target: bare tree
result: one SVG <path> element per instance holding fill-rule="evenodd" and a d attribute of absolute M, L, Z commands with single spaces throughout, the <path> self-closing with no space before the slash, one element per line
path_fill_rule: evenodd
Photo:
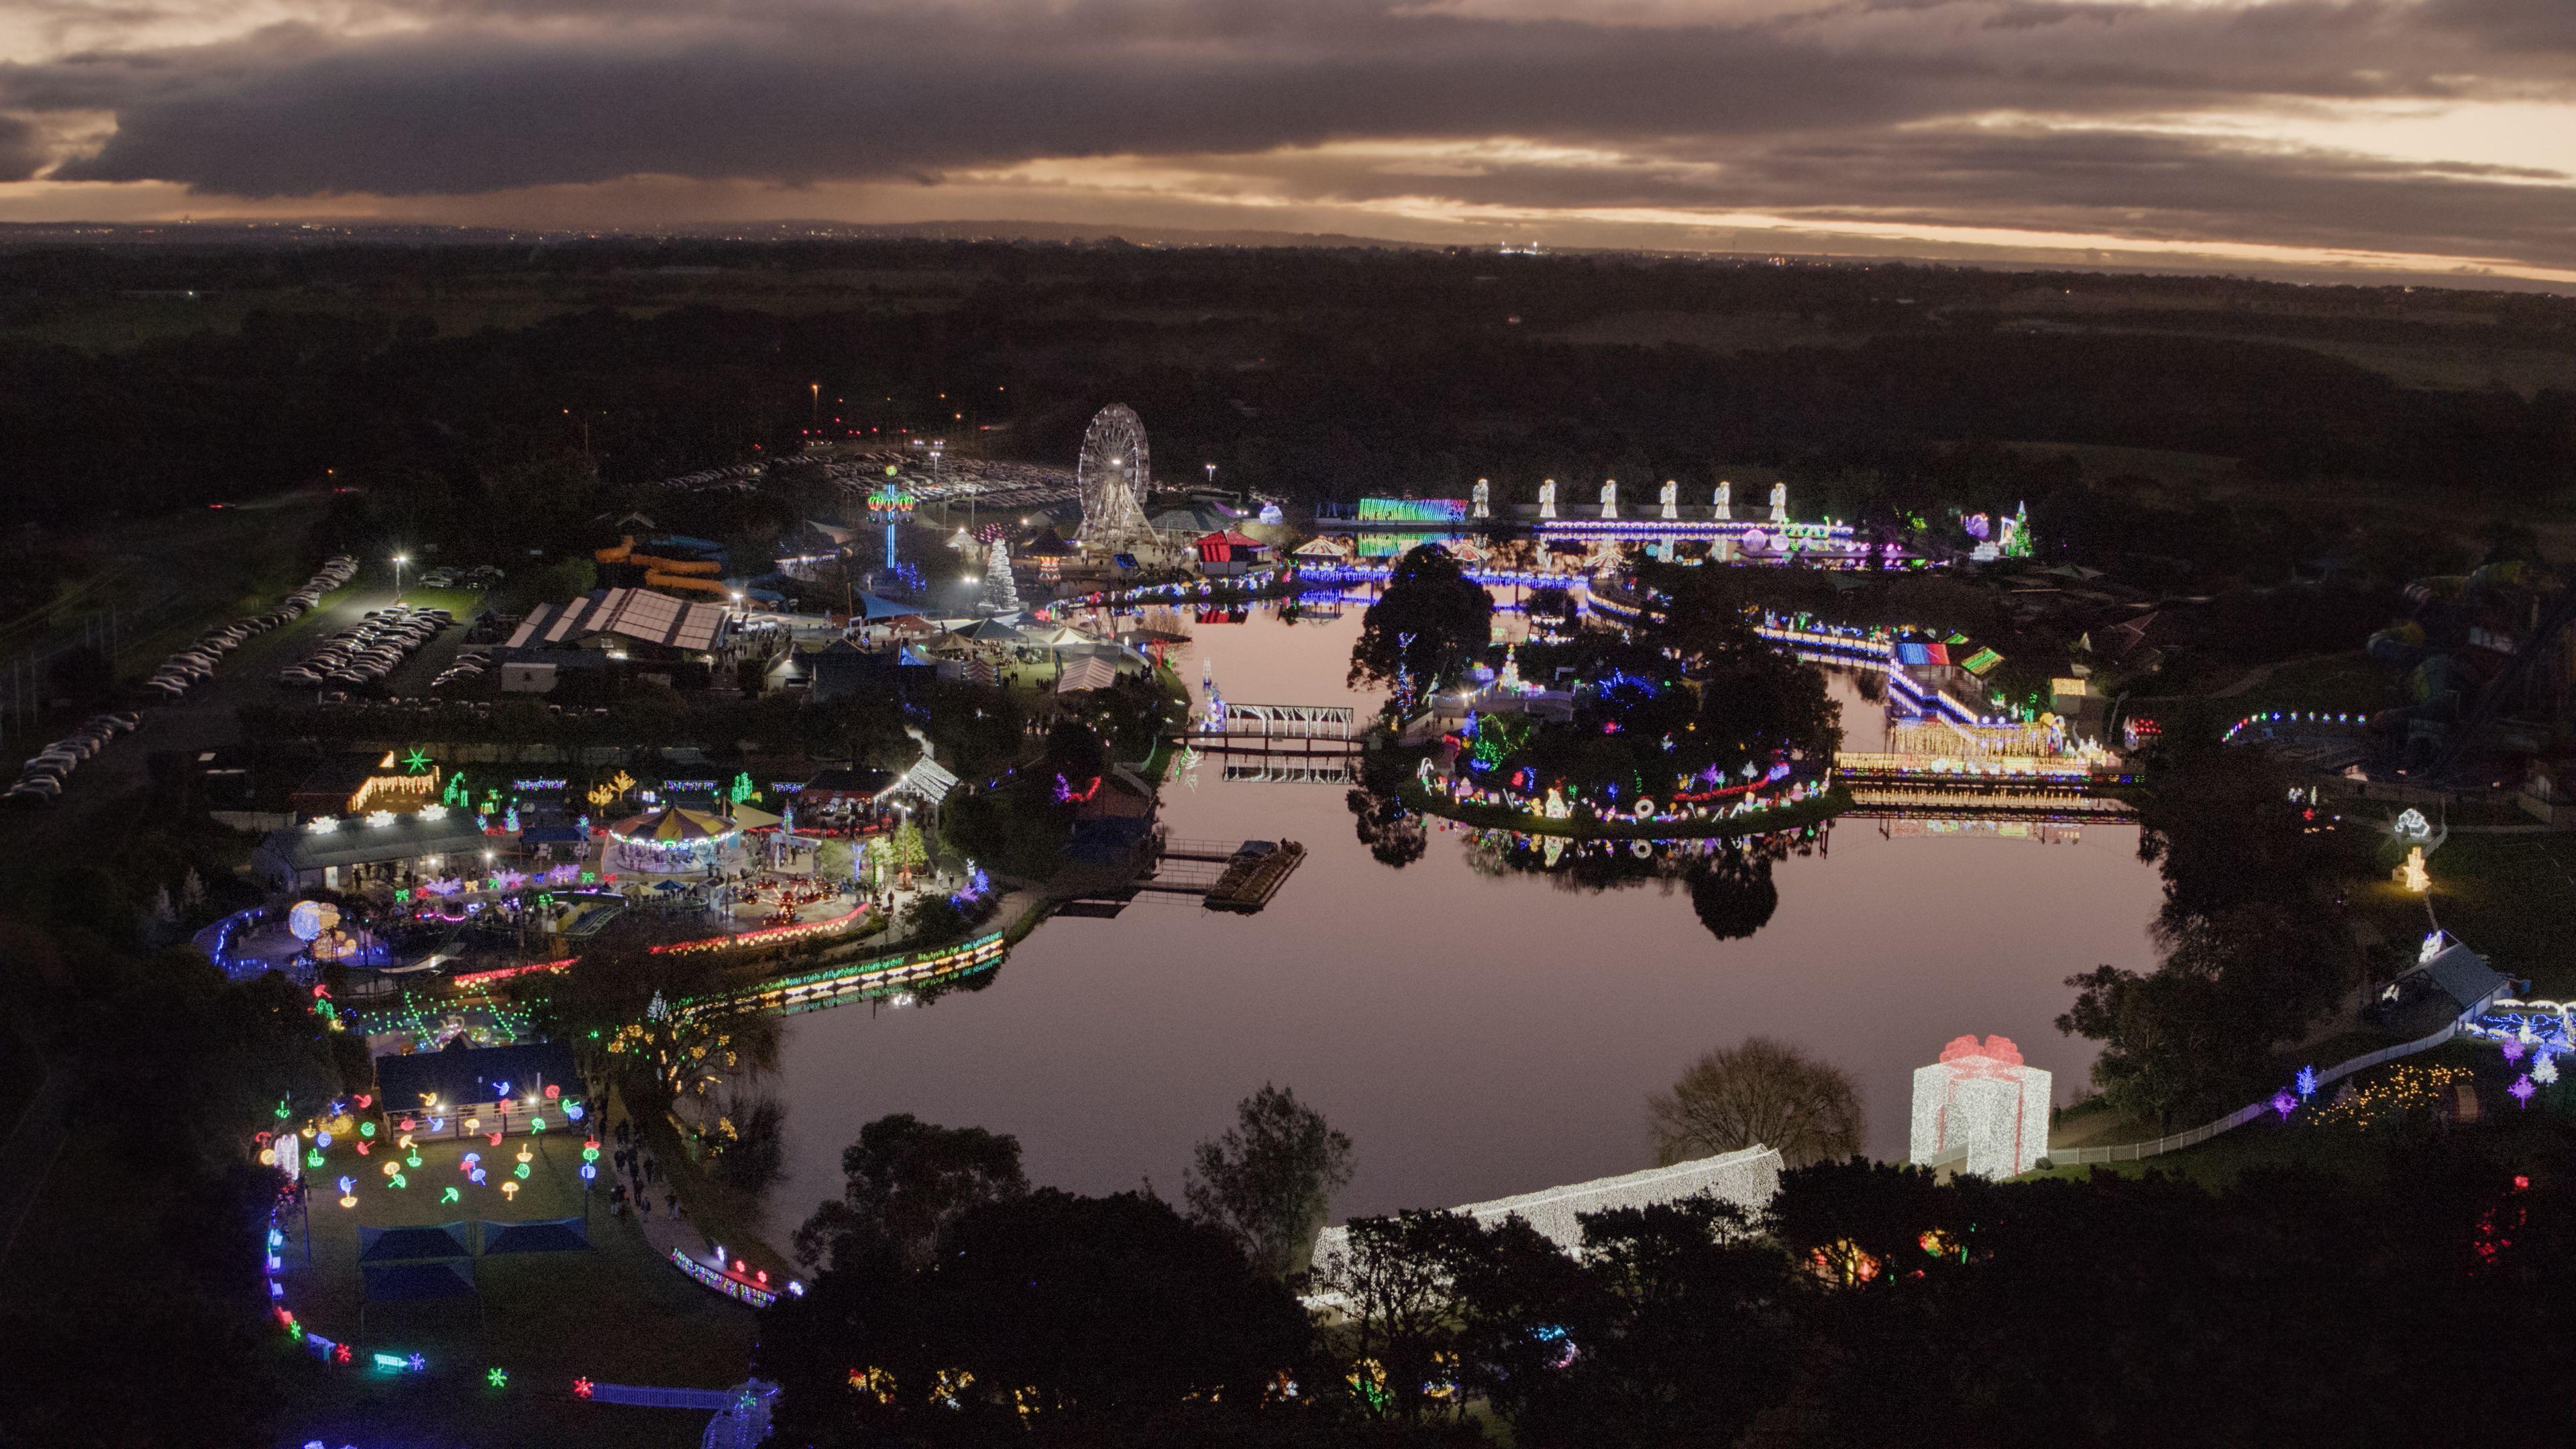
<path fill-rule="evenodd" d="M 1860 1150 L 1863 1134 L 1862 1097 L 1850 1075 L 1771 1038 L 1754 1036 L 1735 1048 L 1712 1050 L 1687 1068 L 1669 1092 L 1649 1097 L 1648 1112 L 1660 1166 L 1763 1144 L 1779 1151 L 1785 1165 L 1793 1167 L 1852 1156 Z"/>

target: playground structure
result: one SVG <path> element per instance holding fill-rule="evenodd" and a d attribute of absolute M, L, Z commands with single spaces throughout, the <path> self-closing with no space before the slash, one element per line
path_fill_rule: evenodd
<path fill-rule="evenodd" d="M 703 593 L 718 599 L 728 599 L 732 596 L 721 578 L 722 564 L 713 561 L 678 558 L 639 551 L 635 536 L 622 534 L 620 545 L 594 550 L 594 561 L 606 565 L 623 565 L 644 569 L 643 581 L 646 587 L 660 590 Z"/>

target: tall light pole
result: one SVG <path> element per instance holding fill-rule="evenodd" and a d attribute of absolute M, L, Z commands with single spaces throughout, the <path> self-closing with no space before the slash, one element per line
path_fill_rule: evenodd
<path fill-rule="evenodd" d="M 811 421 L 815 427 L 819 429 L 819 381 L 809 384 L 812 401 Z"/>
<path fill-rule="evenodd" d="M 408 561 L 406 555 L 397 554 L 390 560 L 393 566 L 395 578 L 394 601 L 400 603 L 402 595 L 402 570 Z"/>

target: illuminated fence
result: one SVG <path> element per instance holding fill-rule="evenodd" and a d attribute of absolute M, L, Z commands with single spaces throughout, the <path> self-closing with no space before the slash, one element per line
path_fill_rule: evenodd
<path fill-rule="evenodd" d="M 651 947 L 652 954 L 689 954 L 777 944 L 811 937 L 836 934 L 849 930 L 866 916 L 869 908 L 863 904 L 842 915 L 825 920 L 762 928 L 751 931 Z"/>
<path fill-rule="evenodd" d="M 713 1000 L 784 1014 L 819 1008 L 850 996 L 902 986 L 919 985 L 997 965 L 1007 949 L 1003 933 L 996 931 L 960 945 L 850 963 L 776 980 Z M 703 1000 L 689 1003 L 693 1007 L 711 1004 Z"/>
<path fill-rule="evenodd" d="M 1818 627 L 1798 627 L 1766 621 L 1756 625 L 1756 632 L 1766 640 L 1789 645 L 1800 651 L 1814 651 L 1839 661 L 1846 658 L 1885 664 L 1892 659 L 1892 639 L 1885 634 L 1863 634 Z"/>
<path fill-rule="evenodd" d="M 461 974 L 448 978 L 451 984 L 461 987 L 485 986 L 497 982 L 540 973 L 559 973 L 570 968 L 577 958 L 563 958 L 556 960 L 530 963 L 480 972 Z"/>
<path fill-rule="evenodd" d="M 2024 819 L 2063 823 L 2131 821 L 2135 816 L 2127 802 L 2116 796 L 2093 795 L 2062 788 L 2029 788 L 1987 789 L 1944 787 L 1866 786 L 1849 786 L 1850 814 L 1865 816 L 1892 814 L 1904 818 L 1927 814 L 1938 816 L 2008 815 Z"/>
<path fill-rule="evenodd" d="M 2102 1147 L 2052 1149 L 2048 1158 L 2053 1165 L 2082 1165 L 2135 1160 L 2192 1147 L 2276 1110 L 2272 1100 L 2265 1099 L 2206 1125 L 2150 1141 Z M 2459 1032 L 2462 1023 L 2455 1021 L 2427 1037 L 2373 1051 L 2318 1072 L 2315 1085 L 2321 1087 L 2358 1072 L 2442 1045 Z"/>
<path fill-rule="evenodd" d="M 1917 754 L 1841 751 L 1836 754 L 1836 772 L 1844 778 L 1920 782 L 2028 781 L 2078 783 L 2125 782 L 2130 777 L 2112 770 L 2099 771 L 2079 758 L 2070 756 L 1995 755 L 1930 757 Z"/>
<path fill-rule="evenodd" d="M 779 1296 L 778 1292 L 755 1284 L 749 1278 L 696 1261 L 680 1248 L 673 1248 L 670 1253 L 671 1261 L 687 1275 L 713 1290 L 757 1308 L 765 1308 L 774 1304 Z"/>

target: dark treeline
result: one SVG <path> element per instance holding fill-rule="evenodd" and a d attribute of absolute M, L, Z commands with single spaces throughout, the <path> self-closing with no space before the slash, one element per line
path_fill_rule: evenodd
<path fill-rule="evenodd" d="M 1492 475 L 1506 496 L 1528 493 L 1540 476 L 1678 478 L 1698 490 L 1720 464 L 1757 462 L 1808 475 L 1943 482 L 1932 444 L 2031 439 L 2183 450 L 2237 458 L 2259 479 L 2473 487 L 2531 495 L 2576 471 L 2576 396 L 2410 390 L 2354 365 L 2275 343 L 2216 335 L 2033 335 L 1996 329 L 2006 301 L 2064 278 L 1903 267 L 1789 268 L 1356 250 L 1194 251 L 887 243 L 831 249 L 725 247 L 15 253 L 0 263 L 0 292 L 22 315 L 54 299 L 177 286 L 235 287 L 273 305 L 239 327 L 97 353 L 18 340 L 0 342 L 0 439 L 14 516 L 65 525 L 334 480 L 382 492 L 436 488 L 506 512 L 562 483 L 513 471 L 586 455 L 609 488 L 794 449 L 820 382 L 837 413 L 862 426 L 946 425 L 1006 456 L 1069 462 L 1090 412 L 1122 399 L 1144 414 L 1171 479 L 1213 460 L 1225 480 L 1316 501 L 1394 489 L 1457 490 Z M 1692 310 L 1793 315 L 1856 338 L 1855 345 L 1738 353 L 1552 342 L 1549 329 L 1626 311 Z M 504 285 L 564 313 L 526 328 L 441 335 L 434 315 L 455 292 Z M 2566 308 L 2531 298 L 2489 300 L 2478 336 L 2565 347 Z M 2123 293 L 2160 287 L 2243 313 L 2242 293 L 2331 302 L 2331 290 L 2119 278 Z M 695 304 L 663 268 L 730 267 L 719 305 Z M 1868 489 L 1816 501 L 1857 512 Z M 794 303 L 767 311 L 756 280 Z M 2353 288 L 2357 315 L 2388 294 Z"/>
<path fill-rule="evenodd" d="M 1222 1237 L 1138 1193 L 1098 1199 L 998 1190 L 960 1198 L 918 1261 L 838 1262 L 763 1322 L 758 1370 L 782 1383 L 781 1441 L 818 1446 L 981 1444 L 1484 1444 L 1491 1427 L 1519 1447 L 2430 1443 L 2454 1433 L 2458 1399 L 2405 1385 L 2485 1380 L 2500 1356 L 2533 1382 L 2566 1369 L 2570 1341 L 2555 1305 L 2570 1263 L 2563 1161 L 2533 1133 L 2511 1142 L 2429 1137 L 2418 1123 L 2351 1177 L 2305 1169 L 2250 1172 L 2218 1191 L 2162 1175 L 2000 1185 L 1854 1161 L 1796 1169 L 1756 1221 L 1707 1198 L 1586 1216 L 1581 1253 L 1567 1254 L 1517 1218 L 1493 1227 L 1435 1212 L 1362 1220 L 1316 1278 L 1335 1306 L 1310 1326 L 1280 1283 L 1254 1275 Z M 2544 1416 L 2495 1414 L 2479 1433 L 2504 1445 L 2556 1442 Z"/>

